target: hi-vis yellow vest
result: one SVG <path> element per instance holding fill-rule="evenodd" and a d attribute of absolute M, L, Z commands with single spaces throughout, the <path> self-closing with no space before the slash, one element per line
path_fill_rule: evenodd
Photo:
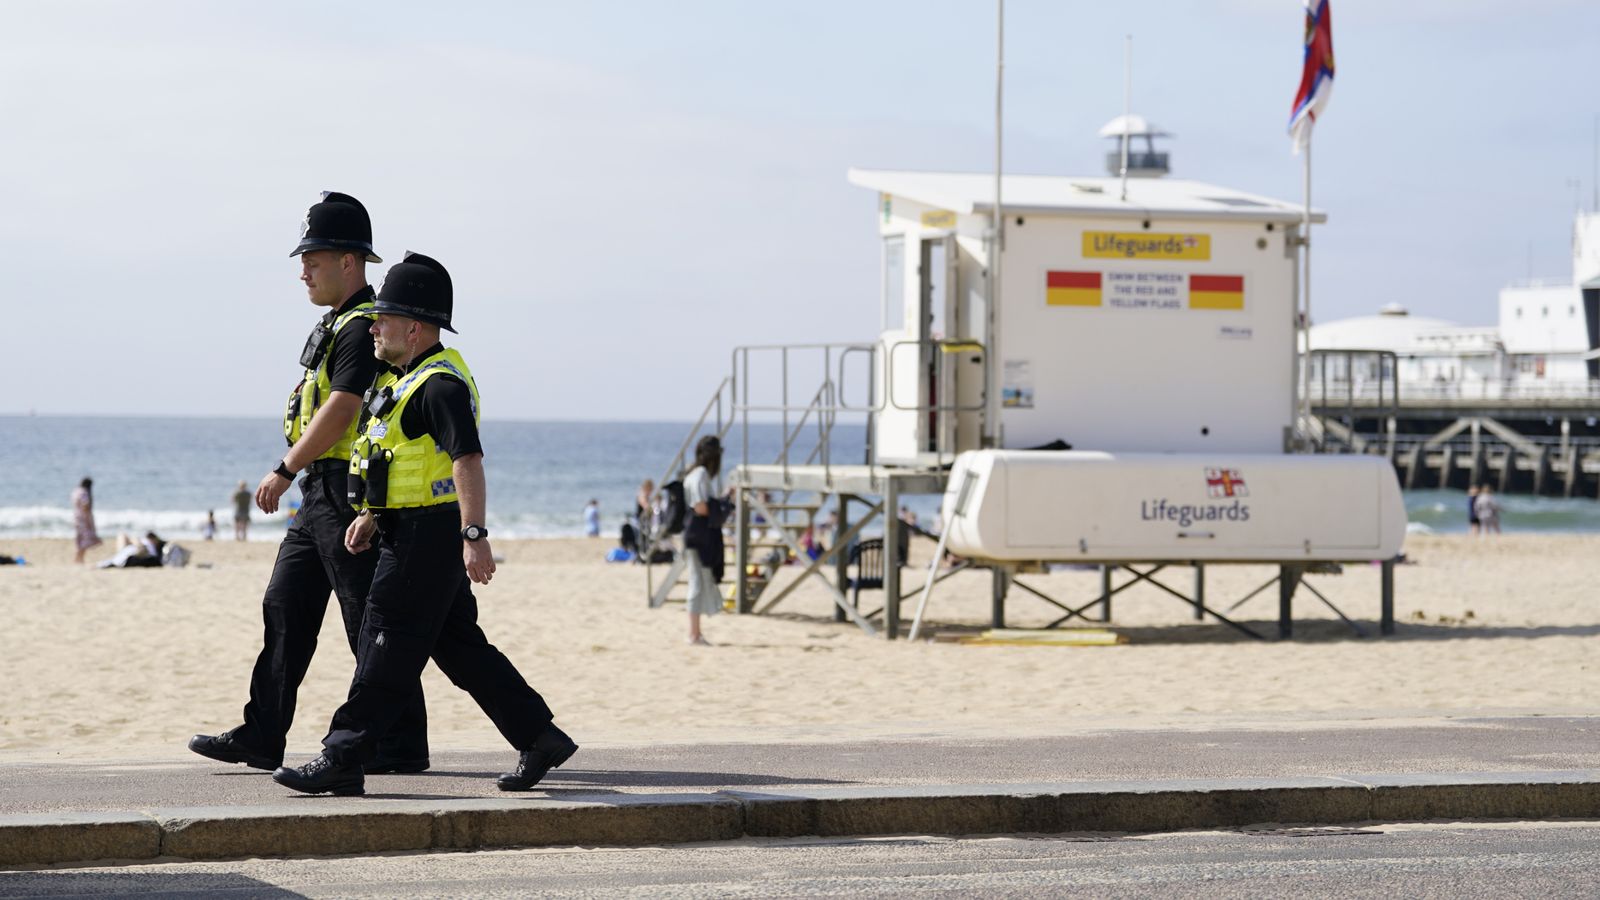
<path fill-rule="evenodd" d="M 284 421 L 284 432 L 291 448 L 307 429 L 316 412 L 332 393 L 330 367 L 333 343 L 342 329 L 358 317 L 369 328 L 374 304 L 369 300 L 356 306 L 337 317 L 332 326 L 328 347 L 317 366 L 306 370 L 302 381 L 290 395 Z M 319 459 L 343 459 L 348 457 L 360 415 L 353 417 L 345 432 Z"/>
<path fill-rule="evenodd" d="M 394 404 L 385 417 L 370 417 L 364 431 L 354 439 L 350 450 L 351 474 L 368 482 L 364 506 L 376 509 L 414 508 L 456 502 L 458 498 L 450 455 L 440 449 L 429 434 L 414 437 L 404 434 L 401 421 L 410 400 L 429 378 L 443 374 L 454 375 L 469 387 L 475 424 L 481 419 L 479 393 L 470 371 L 457 351 L 447 348 L 423 361 L 393 385 Z M 378 465 L 387 471 L 385 496 L 373 498 L 372 464 L 380 459 Z"/>

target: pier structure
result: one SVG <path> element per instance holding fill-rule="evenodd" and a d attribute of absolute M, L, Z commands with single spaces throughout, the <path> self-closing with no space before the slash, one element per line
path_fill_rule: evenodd
<path fill-rule="evenodd" d="M 1403 386 L 1392 377 L 1400 362 L 1393 352 L 1329 349 L 1312 351 L 1311 408 L 1314 417 L 1309 430 L 1320 452 L 1383 455 L 1394 465 L 1404 489 L 1464 489 L 1476 485 L 1490 485 L 1499 492 L 1600 499 L 1600 382 L 1565 382 L 1555 385 L 1482 383 L 1466 391 L 1453 384 Z"/>
<path fill-rule="evenodd" d="M 1600 497 L 1600 212 L 1590 210 L 1574 214 L 1570 272 L 1562 276 L 1519 281 L 1501 288 L 1495 325 L 1467 325 L 1412 315 L 1402 304 L 1388 303 L 1378 314 L 1317 324 L 1308 331 L 1311 431 L 1319 449 L 1331 452 L 1379 453 L 1393 461 L 1405 488 L 1462 488 L 1487 484 L 1503 492 L 1568 497 Z"/>

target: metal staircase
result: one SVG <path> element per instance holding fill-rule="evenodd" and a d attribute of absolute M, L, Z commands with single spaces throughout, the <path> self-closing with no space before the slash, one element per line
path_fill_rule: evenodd
<path fill-rule="evenodd" d="M 736 517 L 730 516 L 724 527 L 725 570 L 743 579 L 744 595 L 749 603 L 756 601 L 789 562 L 796 560 L 796 548 L 805 549 L 808 532 L 814 541 L 822 524 L 817 516 L 829 500 L 825 494 L 792 490 L 761 491 L 757 501 L 761 508 L 749 511 L 752 535 L 747 545 L 748 558 L 743 571 L 739 571 L 737 556 Z M 825 379 L 792 428 L 785 423 L 784 442 L 772 464 L 788 466 L 809 425 L 815 429 L 815 440 L 800 466 L 815 465 L 826 459 L 835 418 L 834 405 L 836 390 L 832 379 Z M 692 463 L 692 448 L 703 433 L 715 434 L 725 443 L 735 417 L 724 418 L 724 410 L 732 408 L 733 382 L 731 376 L 721 382 L 663 474 L 660 484 L 683 478 Z M 651 608 L 686 600 L 687 569 L 680 540 L 675 540 L 675 559 L 659 582 L 646 555 L 647 589 Z M 734 581 L 724 605 L 731 609 L 739 584 Z M 743 453 L 750 452 L 746 440 Z"/>

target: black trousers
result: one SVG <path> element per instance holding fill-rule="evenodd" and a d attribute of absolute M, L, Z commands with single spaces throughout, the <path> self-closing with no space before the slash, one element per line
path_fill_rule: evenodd
<path fill-rule="evenodd" d="M 532 749 L 535 738 L 552 723 L 552 713 L 542 697 L 528 685 L 516 668 L 486 637 L 477 623 L 477 607 L 464 566 L 458 509 L 453 505 L 439 512 L 402 518 L 387 514 L 380 519 L 383 528 L 376 571 L 369 596 L 357 654 L 357 668 L 347 701 L 334 714 L 331 729 L 323 743 L 327 756 L 342 765 L 367 762 L 379 748 L 376 741 L 400 716 L 402 706 L 429 657 L 456 686 L 468 692 L 512 746 L 520 750 Z"/>
<path fill-rule="evenodd" d="M 332 465 L 327 473 L 310 472 L 300 481 L 304 503 L 281 545 L 263 602 L 264 642 L 252 673 L 249 702 L 244 709 L 244 725 L 233 732 L 236 740 L 263 753 L 282 754 L 295 711 L 297 693 L 317 646 L 330 592 L 336 595 L 349 645 L 356 652 L 366 601 L 379 555 L 375 548 L 353 556 L 343 548 L 344 533 L 356 514 L 346 501 L 344 473 Z M 391 733 L 385 736 L 377 752 L 385 759 L 415 760 L 428 758 L 427 722 L 418 669 L 399 702 Z"/>

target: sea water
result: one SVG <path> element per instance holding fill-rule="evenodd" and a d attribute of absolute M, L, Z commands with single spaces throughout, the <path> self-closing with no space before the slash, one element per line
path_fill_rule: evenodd
<path fill-rule="evenodd" d="M 216 418 L 12 417 L 0 419 L 0 538 L 73 536 L 70 494 L 84 476 L 92 477 L 97 529 L 103 537 L 154 530 L 164 538 L 196 538 L 208 510 L 214 510 L 219 539 L 232 539 L 232 497 L 241 479 L 251 493 L 287 449 L 279 421 L 268 419 Z M 590 499 L 599 500 L 604 534 L 615 537 L 644 479 L 659 480 L 688 436 L 691 423 L 489 421 L 480 426 L 488 494 L 486 526 L 498 537 L 570 536 L 583 534 L 583 508 Z M 782 446 L 783 426 L 776 423 L 751 423 L 749 438 L 751 460 L 771 463 Z M 864 452 L 864 427 L 835 428 L 831 450 L 835 463 L 861 463 Z M 279 540 L 287 525 L 286 509 L 268 517 L 252 506 L 250 539 Z M 729 436 L 724 468 L 736 464 L 746 442 L 737 430 Z M 912 503 L 932 514 L 938 498 Z M 285 501 L 299 501 L 298 484 L 285 495 Z M 801 453 L 816 443 L 813 433 Z"/>
<path fill-rule="evenodd" d="M 241 479 L 250 493 L 286 450 L 279 421 L 261 418 L 145 418 L 17 416 L 0 418 L 0 539 L 72 536 L 71 491 L 85 475 L 93 478 L 97 527 L 103 537 L 153 530 L 164 537 L 194 539 L 208 511 L 214 509 L 220 538 L 231 538 L 233 513 L 230 497 Z M 591 498 L 599 501 L 605 535 L 615 536 L 643 479 L 659 479 L 689 433 L 690 423 L 490 421 L 481 426 L 489 493 L 486 524 L 497 537 L 575 536 L 583 532 L 583 507 Z M 1600 501 L 1499 494 L 1504 531 L 1600 531 Z M 1467 529 L 1466 495 L 1460 491 L 1406 491 L 1405 502 L 1413 531 L 1463 532 Z M 750 460 L 763 463 L 774 461 L 783 442 L 783 427 L 776 423 L 751 423 L 749 436 Z M 858 424 L 836 427 L 830 452 L 835 464 L 860 463 L 864 457 L 864 427 Z M 278 540 L 286 526 L 286 512 L 268 516 L 252 508 L 251 539 Z M 935 515 L 940 498 L 911 496 L 904 502 L 925 521 Z M 737 429 L 728 438 L 726 466 L 738 463 L 746 441 Z M 814 434 L 802 434 L 793 445 L 802 457 L 815 443 Z M 298 500 L 297 486 L 284 496 L 286 501 Z"/>

